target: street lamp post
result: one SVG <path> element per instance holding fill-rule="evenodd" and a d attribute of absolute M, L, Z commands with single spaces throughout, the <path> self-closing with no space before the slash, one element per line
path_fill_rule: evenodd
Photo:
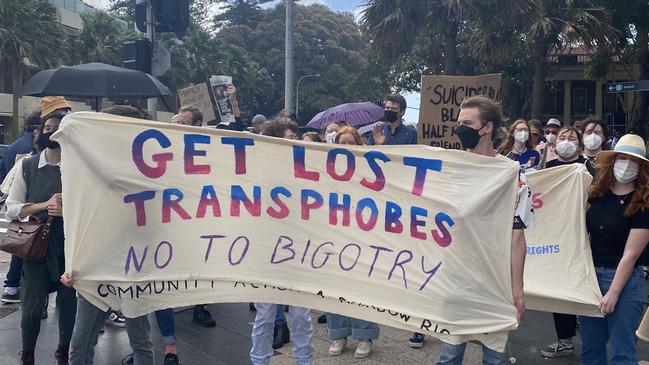
<path fill-rule="evenodd" d="M 299 113 L 299 87 L 300 83 L 304 78 L 313 77 L 320 77 L 320 74 L 312 74 L 308 75 L 305 75 L 299 78 L 296 87 L 296 118 L 298 121 L 299 123 L 299 117 L 298 119 Z"/>

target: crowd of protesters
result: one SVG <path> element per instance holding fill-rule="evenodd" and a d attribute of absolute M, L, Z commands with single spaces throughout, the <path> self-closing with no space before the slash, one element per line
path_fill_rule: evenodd
<path fill-rule="evenodd" d="M 552 118 L 544 126 L 537 120 L 515 120 L 507 129 L 500 105 L 485 97 L 477 96 L 462 101 L 455 131 L 464 149 L 470 153 L 517 161 L 521 167 L 516 208 L 513 216 L 512 249 L 509 265 L 512 272 L 512 296 L 520 323 L 524 315 L 523 276 L 525 256 L 525 230 L 534 226 L 534 215 L 525 173 L 570 164 L 584 164 L 594 178 L 588 194 L 589 207 L 585 216 L 598 283 L 604 296 L 600 306 L 601 318 L 554 313 L 557 340 L 541 349 L 540 355 L 549 358 L 571 355 L 575 352 L 573 341 L 580 323 L 582 345 L 581 364 L 607 364 L 607 357 L 615 364 L 638 364 L 635 331 L 639 327 L 645 296 L 641 256 L 649 240 L 649 166 L 644 139 L 633 134 L 625 135 L 613 146 L 606 124 L 593 117 L 579 122 L 579 128 Z M 56 291 L 59 326 L 59 344 L 55 354 L 57 364 L 92 365 L 97 338 L 105 323 L 126 328 L 132 352 L 123 362 L 138 365 L 153 365 L 154 360 L 149 317 L 124 318 L 117 312 L 100 310 L 73 289 L 74 282 L 64 271 L 64 244 L 60 169 L 61 149 L 50 137 L 72 107 L 61 97 L 47 97 L 42 99 L 41 110 L 26 118 L 25 134 L 10 146 L 5 155 L 3 168 L 6 176 L 1 189 L 6 197 L 6 218 L 12 220 L 49 219 L 53 226 L 44 261 L 30 262 L 13 256 L 1 301 L 9 303 L 21 303 L 22 315 L 21 321 L 22 341 L 21 364 L 36 364 L 34 354 L 42 317 L 47 315 L 47 294 Z M 282 113 L 270 121 L 263 115 L 254 115 L 247 132 L 278 138 L 297 139 L 313 143 L 378 146 L 383 145 L 417 144 L 417 129 L 403 123 L 407 101 L 398 93 L 384 97 L 385 114 L 380 122 L 357 129 L 343 121 L 332 121 L 319 131 L 301 132 L 295 119 Z M 310 309 L 289 305 L 266 303 L 250 303 L 250 309 L 256 311 L 252 332 L 251 362 L 256 365 L 269 364 L 274 350 L 292 341 L 292 354 L 297 364 L 311 364 L 314 358 L 313 331 Z M 318 323 L 326 323 L 327 335 L 331 343 L 328 354 L 336 357 L 348 349 L 348 337 L 358 340 L 353 357 L 361 359 L 371 356 L 374 341 L 380 337 L 379 326 L 375 323 L 331 313 L 318 317 Z M 164 343 L 164 365 L 175 365 L 181 363 L 176 347 L 175 312 L 171 308 L 154 312 L 157 325 Z M 436 364 L 462 364 L 466 343 L 444 343 Z M 171 119 L 173 123 L 197 127 L 204 126 L 203 114 L 197 107 L 185 106 Z M 145 112 L 133 106 L 116 105 L 102 112 L 146 120 L 152 118 Z M 236 122 L 231 125 L 219 124 L 217 128 L 244 130 L 236 97 L 236 88 L 232 84 L 228 87 Z M 216 325 L 205 305 L 194 307 L 193 321 L 198 325 L 212 327 Z M 483 346 L 483 364 L 505 364 L 505 355 Z M 425 336 L 415 332 L 409 339 L 409 347 L 418 348 L 424 346 Z"/>

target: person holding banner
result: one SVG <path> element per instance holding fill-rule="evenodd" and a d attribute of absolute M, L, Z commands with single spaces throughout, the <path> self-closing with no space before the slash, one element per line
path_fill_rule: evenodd
<path fill-rule="evenodd" d="M 640 323 L 646 296 L 644 275 L 639 259 L 649 241 L 649 161 L 646 156 L 645 142 L 640 136 L 629 134 L 619 140 L 613 151 L 601 151 L 597 157 L 597 178 L 588 191 L 590 207 L 586 214 L 586 226 L 590 236 L 592 254 L 598 281 L 603 297 L 599 309 L 605 318 L 581 317 L 582 355 L 581 364 L 607 364 L 607 344 L 610 342 L 612 364 L 638 364 L 636 330 Z"/>
<path fill-rule="evenodd" d="M 331 122 L 326 125 L 326 126 L 323 133 L 324 133 L 324 138 L 326 143 L 334 143 L 334 141 L 338 131 L 342 126 L 342 124 L 338 122 Z"/>
<path fill-rule="evenodd" d="M 328 351 L 330 356 L 338 356 L 346 349 L 347 341 L 347 337 L 350 336 L 355 339 L 359 340 L 354 356 L 355 358 L 359 359 L 368 357 L 371 353 L 373 340 L 379 339 L 379 328 L 376 323 L 332 313 L 327 313 L 327 330 L 328 338 L 333 341 Z M 360 135 L 354 127 L 347 126 L 340 129 L 335 139 L 335 144 L 352 145 L 363 145 Z"/>
<path fill-rule="evenodd" d="M 273 346 L 280 341 L 282 345 L 288 341 L 289 333 L 287 329 L 281 334 L 277 325 L 284 313 L 284 306 L 270 303 L 255 303 L 256 315 L 251 334 L 252 345 L 250 356 L 253 365 L 268 365 L 273 355 Z M 294 344 L 292 354 L 295 361 L 298 365 L 309 365 L 313 362 L 314 349 L 312 341 L 313 335 L 313 329 L 311 321 L 311 309 L 290 305 L 289 310 L 291 339 Z M 263 135 L 287 139 L 296 139 L 297 126 L 289 117 L 281 117 L 267 124 Z M 286 327 L 285 317 L 283 327 Z"/>
<path fill-rule="evenodd" d="M 548 168 L 565 165 L 576 163 L 585 163 L 586 161 L 582 154 L 584 149 L 584 144 L 581 133 L 579 130 L 572 126 L 568 126 L 561 129 L 558 133 L 556 147 L 557 159 L 546 162 L 546 167 Z"/>
<path fill-rule="evenodd" d="M 21 364 L 30 365 L 35 363 L 34 353 L 41 326 L 41 318 L 48 294 L 53 291 L 57 292 L 56 300 L 59 313 L 59 343 L 55 355 L 57 364 L 68 364 L 68 351 L 75 321 L 76 303 L 75 290 L 61 285 L 58 280 L 65 267 L 64 247 L 65 239 L 63 230 L 62 201 L 61 193 L 62 189 L 60 168 L 61 150 L 59 143 L 49 138 L 58 129 L 62 116 L 53 116 L 43 120 L 38 130 L 38 149 L 41 153 L 23 159 L 19 164 L 6 202 L 7 206 L 6 217 L 11 220 L 26 222 L 33 218 L 43 222 L 51 220 L 51 229 L 44 258 L 40 261 L 23 260 L 21 287 L 22 316 L 21 321 L 22 341 Z"/>
<path fill-rule="evenodd" d="M 530 137 L 530 128 L 527 122 L 520 118 L 513 123 L 509 130 L 506 138 L 500 146 L 499 149 L 499 153 L 513 160 L 518 161 L 520 165 L 526 169 L 536 168 L 540 160 L 540 156 L 539 152 L 535 150 Z"/>
<path fill-rule="evenodd" d="M 459 138 L 462 145 L 468 152 L 496 158 L 506 159 L 506 157 L 498 154 L 493 148 L 494 139 L 498 130 L 503 124 L 502 110 L 500 104 L 485 96 L 474 96 L 466 99 L 461 103 L 455 131 Z M 519 173 L 517 202 L 513 219 L 513 228 L 511 250 L 512 296 L 517 313 L 517 319 L 520 324 L 525 308 L 523 289 L 523 278 L 526 249 L 524 230 L 533 226 L 534 222 L 534 217 L 531 198 L 531 193 L 524 173 Z M 450 336 L 446 338 L 451 342 L 443 342 L 441 352 L 438 359 L 437 365 L 461 365 L 463 361 L 466 347 L 466 343 L 460 338 Z M 493 350 L 483 344 L 483 365 L 505 365 L 504 354 Z"/>
<path fill-rule="evenodd" d="M 79 294 L 74 329 L 70 344 L 69 365 L 93 365 L 94 349 L 97 343 L 99 333 L 105 320 L 110 315 L 110 310 L 105 312 Z M 129 341 L 134 353 L 127 356 L 130 360 L 124 363 L 139 365 L 153 365 L 153 344 L 150 337 L 150 326 L 147 315 L 124 319 Z M 134 118 L 151 120 L 152 118 L 145 112 L 137 108 L 126 105 L 116 105 L 101 111 L 105 113 Z M 71 289 L 74 284 L 74 280 L 69 273 L 64 273 L 59 277 L 62 284 Z"/>
<path fill-rule="evenodd" d="M 543 357 L 552 358 L 567 356 L 574 354 L 574 346 L 573 339 L 576 335 L 577 321 L 577 317 L 571 314 L 553 313 L 554 324 L 557 336 L 557 341 L 547 345 L 540 352 Z M 582 155 L 584 147 L 581 134 L 575 127 L 563 127 L 558 133 L 558 141 L 556 145 L 556 150 L 558 154 L 558 159 L 547 162 L 546 166 L 547 168 L 577 163 L 586 163 L 586 159 Z"/>

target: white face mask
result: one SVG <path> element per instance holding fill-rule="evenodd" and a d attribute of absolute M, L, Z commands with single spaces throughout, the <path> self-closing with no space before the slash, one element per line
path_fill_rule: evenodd
<path fill-rule="evenodd" d="M 573 143 L 569 141 L 565 140 L 564 140 L 557 142 L 556 148 L 557 154 L 561 157 L 565 159 L 575 156 L 577 150 L 577 146 Z"/>
<path fill-rule="evenodd" d="M 587 149 L 593 151 L 598 150 L 601 146 L 603 142 L 603 139 L 598 134 L 592 133 L 590 134 L 584 138 L 584 144 Z"/>
<path fill-rule="evenodd" d="M 520 143 L 525 143 L 529 138 L 529 133 L 526 131 L 518 131 L 514 133 L 514 140 Z"/>
<path fill-rule="evenodd" d="M 325 136 L 326 143 L 334 143 L 335 139 L 337 135 L 337 132 L 335 131 L 333 131 L 329 133 Z"/>
<path fill-rule="evenodd" d="M 557 135 L 555 134 L 549 133 L 551 134 L 547 134 L 545 138 L 546 138 L 547 142 L 553 144 L 551 143 L 555 143 L 557 139 Z"/>
<path fill-rule="evenodd" d="M 627 183 L 633 181 L 637 178 L 639 167 L 638 163 L 630 160 L 617 159 L 614 164 L 614 175 L 617 181 L 621 183 Z"/>

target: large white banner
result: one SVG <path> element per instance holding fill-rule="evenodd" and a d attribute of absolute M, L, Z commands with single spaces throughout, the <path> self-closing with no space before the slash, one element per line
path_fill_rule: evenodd
<path fill-rule="evenodd" d="M 308 143 L 234 132 L 165 124 L 81 111 L 67 116 L 55 138 L 62 144 L 62 170 L 66 248 L 66 272 L 70 273 L 80 294 L 100 308 L 119 308 L 127 317 L 138 316 L 158 309 L 203 303 L 263 301 L 302 306 L 342 314 L 431 335 L 471 335 L 506 331 L 517 327 L 511 291 L 510 249 L 518 169 L 516 163 L 463 152 L 422 146 L 362 147 Z M 552 272 L 567 272 L 564 263 L 552 261 L 540 275 Z M 536 290 L 537 284 L 526 283 L 526 288 L 560 306 L 566 303 Z M 587 294 L 566 301 L 582 303 L 586 309 L 597 305 Z M 592 282 L 577 279 L 547 285 L 590 286 Z"/>

